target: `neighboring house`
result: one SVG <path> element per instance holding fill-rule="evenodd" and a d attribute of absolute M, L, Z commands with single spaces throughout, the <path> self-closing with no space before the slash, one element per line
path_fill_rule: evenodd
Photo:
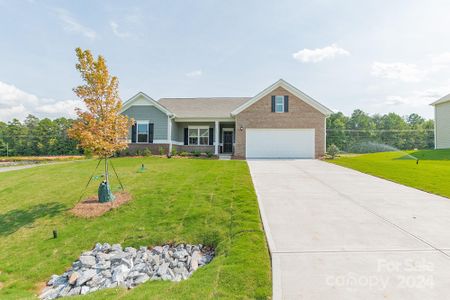
<path fill-rule="evenodd" d="M 281 79 L 253 97 L 174 98 L 162 98 L 158 102 L 141 92 L 124 103 L 122 113 L 134 119 L 136 123 L 130 128 L 129 139 L 129 146 L 130 150 L 148 148 L 157 153 L 161 146 L 168 152 L 175 146 L 178 152 L 185 151 L 193 151 L 208 152 L 215 154 L 227 153 L 239 158 L 316 158 L 322 156 L 325 152 L 326 138 L 326 117 L 333 112 L 285 81 Z"/>
<path fill-rule="evenodd" d="M 450 94 L 449 94 L 434 102 L 430 105 L 434 106 L 435 116 L 435 149 L 439 149 L 450 148 Z"/>

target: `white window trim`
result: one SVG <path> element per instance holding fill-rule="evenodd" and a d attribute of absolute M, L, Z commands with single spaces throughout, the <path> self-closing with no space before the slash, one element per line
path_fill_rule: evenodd
<path fill-rule="evenodd" d="M 148 124 L 151 122 L 148 120 L 137 120 L 136 123 L 136 143 L 139 144 L 147 144 L 149 143 L 149 139 Z M 147 125 L 147 141 L 145 142 L 139 142 L 138 139 L 139 133 L 138 126 L 139 124 L 143 124 Z"/>
<path fill-rule="evenodd" d="M 208 146 L 210 142 L 209 137 L 209 130 L 210 130 L 209 126 L 188 126 L 188 145 L 191 146 Z M 207 143 L 205 144 L 200 144 L 200 140 L 201 136 L 200 135 L 200 130 L 202 129 L 206 129 L 208 130 Z M 192 136 L 197 138 L 197 143 L 195 144 L 191 143 L 190 140 L 191 136 L 190 135 L 190 130 L 193 130 L 191 129 L 196 129 L 197 131 L 197 136 Z"/>
<path fill-rule="evenodd" d="M 283 113 L 285 112 L 284 101 L 284 96 L 276 95 L 275 98 L 275 113 Z M 282 109 L 281 111 L 277 111 L 277 106 L 280 106 L 278 105 L 277 104 L 277 99 L 278 99 L 280 98 L 282 99 L 281 104 Z"/>

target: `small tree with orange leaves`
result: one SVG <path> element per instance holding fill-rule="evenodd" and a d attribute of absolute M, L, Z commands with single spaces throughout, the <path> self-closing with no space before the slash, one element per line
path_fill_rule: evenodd
<path fill-rule="evenodd" d="M 84 84 L 73 89 L 75 93 L 85 104 L 87 111 L 77 108 L 76 112 L 79 118 L 68 132 L 70 137 L 76 139 L 79 143 L 79 147 L 105 159 L 105 183 L 111 197 L 108 201 L 114 200 L 110 192 L 108 170 L 108 159 L 117 151 L 124 150 L 127 146 L 127 141 L 128 129 L 131 124 L 132 120 L 125 116 L 120 114 L 120 110 L 122 106 L 118 91 L 118 78 L 110 75 L 104 58 L 100 56 L 95 60 L 90 51 L 77 48 L 76 53 L 78 60 L 76 68 L 80 73 L 83 80 Z"/>

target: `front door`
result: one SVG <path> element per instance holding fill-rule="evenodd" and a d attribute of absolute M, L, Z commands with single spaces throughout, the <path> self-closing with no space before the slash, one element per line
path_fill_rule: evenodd
<path fill-rule="evenodd" d="M 223 153 L 232 153 L 233 147 L 233 132 L 231 131 L 224 131 L 223 140 Z"/>

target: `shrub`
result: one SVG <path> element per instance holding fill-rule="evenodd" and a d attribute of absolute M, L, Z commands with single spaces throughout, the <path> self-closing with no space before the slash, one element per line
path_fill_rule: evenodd
<path fill-rule="evenodd" d="M 335 144 L 331 144 L 328 148 L 327 150 L 327 154 L 332 158 L 330 159 L 335 159 L 335 158 L 339 153 L 339 149 Z"/>
<path fill-rule="evenodd" d="M 159 153 L 161 156 L 165 154 L 165 150 L 161 145 L 159 148 Z"/>
<path fill-rule="evenodd" d="M 137 149 L 135 153 L 136 156 L 142 156 L 142 151 L 139 149 Z"/>
<path fill-rule="evenodd" d="M 201 155 L 201 152 L 197 150 L 195 150 L 191 152 L 193 156 L 198 157 Z"/>
<path fill-rule="evenodd" d="M 85 157 L 85 158 L 89 159 L 93 157 L 93 155 L 92 151 L 88 149 L 84 149 L 83 153 Z"/>
<path fill-rule="evenodd" d="M 151 156 L 152 154 L 151 150 L 149 148 L 145 148 L 143 151 L 143 155 L 146 156 Z"/>
<path fill-rule="evenodd" d="M 184 151 L 178 154 L 181 156 L 185 156 L 183 157 L 187 156 L 190 156 L 191 154 L 191 153 Z"/>
<path fill-rule="evenodd" d="M 214 154 L 210 151 L 206 151 L 205 153 L 208 158 L 211 158 L 213 155 Z"/>
<path fill-rule="evenodd" d="M 178 154 L 177 151 L 176 147 L 174 146 L 172 146 L 172 151 L 171 152 L 172 156 L 176 156 Z"/>

